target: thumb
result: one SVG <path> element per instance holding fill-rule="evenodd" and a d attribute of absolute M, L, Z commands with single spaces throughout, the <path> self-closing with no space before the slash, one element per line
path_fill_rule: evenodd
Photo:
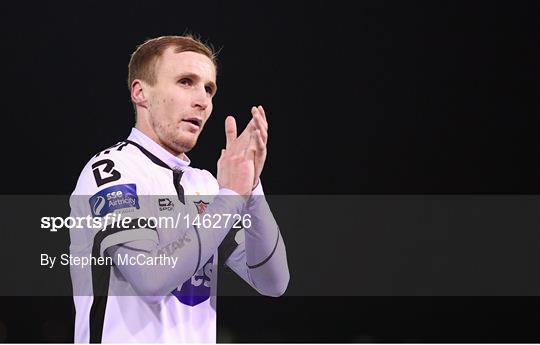
<path fill-rule="evenodd" d="M 226 149 L 228 149 L 237 136 L 237 130 L 235 118 L 229 115 L 226 119 L 225 124 L 226 144 Z"/>

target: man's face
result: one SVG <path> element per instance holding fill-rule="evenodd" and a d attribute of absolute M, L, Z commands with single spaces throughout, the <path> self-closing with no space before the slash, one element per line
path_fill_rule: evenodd
<path fill-rule="evenodd" d="M 174 53 L 174 48 L 169 47 L 158 60 L 155 67 L 156 83 L 152 87 L 146 84 L 145 91 L 147 102 L 148 119 L 149 123 L 150 136 L 166 149 L 176 155 L 189 151 L 194 147 L 201 132 L 212 111 L 212 98 L 216 91 L 216 70 L 212 61 L 204 55 L 193 52 Z"/>

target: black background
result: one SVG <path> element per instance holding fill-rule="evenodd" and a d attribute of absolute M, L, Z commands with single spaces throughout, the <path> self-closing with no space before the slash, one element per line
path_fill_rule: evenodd
<path fill-rule="evenodd" d="M 269 157 L 262 177 L 267 194 L 533 194 L 539 193 L 538 125 L 539 5 L 533 1 L 393 1 L 310 1 L 290 3 L 258 2 L 141 2 L 1 3 L 0 8 L 2 75 L 2 194 L 68 194 L 73 190 L 78 174 L 91 155 L 127 136 L 134 120 L 125 80 L 130 53 L 144 39 L 167 34 L 197 33 L 221 50 L 218 82 L 220 90 L 214 101 L 214 113 L 191 156 L 194 165 L 215 172 L 215 163 L 224 141 L 223 122 L 226 115 L 234 114 L 242 125 L 248 121 L 250 105 L 264 104 L 270 123 Z M 369 297 L 314 298 L 286 297 L 280 299 L 223 297 L 218 305 L 219 341 L 331 341 L 335 342 L 360 341 L 490 341 L 540 341 L 538 327 L 540 304 L 537 298 Z M 66 298 L 4 298 L 0 299 L 0 341 L 72 341 L 71 300 Z"/>

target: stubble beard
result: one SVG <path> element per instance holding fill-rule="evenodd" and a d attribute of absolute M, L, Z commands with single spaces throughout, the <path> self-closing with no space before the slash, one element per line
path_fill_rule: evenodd
<path fill-rule="evenodd" d="M 172 153 L 176 156 L 180 156 L 184 153 L 188 152 L 197 144 L 198 135 L 196 135 L 194 139 L 190 138 L 183 137 L 182 130 L 173 125 L 165 125 L 165 126 L 154 123 L 155 132 L 157 135 L 161 143 L 168 151 Z"/>

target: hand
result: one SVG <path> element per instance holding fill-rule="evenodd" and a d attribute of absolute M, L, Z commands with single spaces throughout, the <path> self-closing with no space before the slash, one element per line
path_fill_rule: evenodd
<path fill-rule="evenodd" d="M 236 123 L 234 117 L 228 116 L 225 121 L 226 143 L 226 149 L 221 151 L 221 155 L 217 165 L 217 177 L 218 183 L 221 188 L 227 188 L 232 190 L 248 199 L 252 190 L 255 171 L 255 156 L 260 135 L 259 130 L 247 126 L 243 133 L 237 139 Z"/>
<path fill-rule="evenodd" d="M 258 130 L 260 134 L 257 135 L 255 145 L 257 149 L 255 156 L 255 171 L 252 189 L 254 189 L 258 183 L 264 166 L 267 154 L 267 149 L 266 147 L 268 139 L 268 125 L 265 112 L 262 106 L 257 107 L 252 107 L 251 112 L 253 117 L 240 136 L 236 138 L 236 125 L 234 128 L 234 132 L 231 132 L 231 138 L 235 138 L 240 141 L 242 146 L 243 145 L 247 146 L 252 136 L 252 132 Z"/>

